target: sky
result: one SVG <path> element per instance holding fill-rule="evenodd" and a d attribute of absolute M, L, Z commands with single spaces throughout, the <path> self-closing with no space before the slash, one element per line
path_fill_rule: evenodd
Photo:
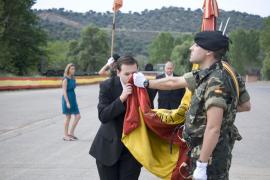
<path fill-rule="evenodd" d="M 37 0 L 33 8 L 38 9 L 63 8 L 77 12 L 85 12 L 91 10 L 95 11 L 100 12 L 112 11 L 113 0 Z M 203 0 L 123 0 L 123 6 L 121 9 L 122 12 L 130 12 L 128 11 L 136 12 L 140 12 L 146 9 L 150 10 L 163 7 L 175 6 L 178 7 L 191 8 L 192 10 L 202 8 Z M 219 8 L 228 11 L 234 10 L 236 11 L 245 12 L 251 14 L 259 15 L 263 17 L 270 16 L 270 0 L 217 0 Z"/>

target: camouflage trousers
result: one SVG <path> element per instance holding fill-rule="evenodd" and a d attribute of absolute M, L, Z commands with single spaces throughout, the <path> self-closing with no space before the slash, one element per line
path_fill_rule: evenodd
<path fill-rule="evenodd" d="M 231 164 L 232 155 L 232 151 L 235 141 L 235 140 L 230 138 L 229 135 L 225 135 L 220 137 L 219 141 L 215 148 L 213 152 L 207 168 L 207 172 L 208 180 L 228 180 L 229 178 L 229 171 Z M 196 162 L 199 157 L 201 146 L 197 146 L 191 150 L 190 154 L 191 158 L 192 170 L 194 171 L 196 167 Z"/>

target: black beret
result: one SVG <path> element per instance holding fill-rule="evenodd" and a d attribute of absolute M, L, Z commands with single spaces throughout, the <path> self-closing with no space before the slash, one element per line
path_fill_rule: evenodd
<path fill-rule="evenodd" d="M 194 40 L 196 44 L 197 44 L 204 49 L 212 51 L 216 51 L 222 49 L 230 50 L 229 49 L 229 43 L 230 41 L 228 37 L 224 35 L 223 35 L 221 31 L 204 31 L 196 34 Z"/>

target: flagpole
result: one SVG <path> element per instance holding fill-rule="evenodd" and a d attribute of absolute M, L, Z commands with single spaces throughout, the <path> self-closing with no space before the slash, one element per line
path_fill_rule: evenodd
<path fill-rule="evenodd" d="M 115 23 L 116 15 L 115 4 L 114 6 L 114 12 L 113 17 L 112 32 L 111 47 L 111 58 L 113 56 L 114 46 L 115 31 Z"/>

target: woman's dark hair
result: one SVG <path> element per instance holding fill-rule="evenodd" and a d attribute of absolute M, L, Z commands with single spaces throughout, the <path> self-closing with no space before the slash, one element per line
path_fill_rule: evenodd
<path fill-rule="evenodd" d="M 146 64 L 144 70 L 147 71 L 153 71 L 153 65 L 151 63 L 147 63 L 149 64 Z"/>
<path fill-rule="evenodd" d="M 119 55 L 115 53 L 114 55 L 113 53 L 113 58 L 115 61 L 116 62 L 120 57 L 120 55 Z"/>
<path fill-rule="evenodd" d="M 120 54 L 119 56 L 116 52 L 115 54 L 112 55 L 114 56 L 112 56 L 114 60 L 114 64 L 113 62 L 111 69 L 110 67 L 110 76 L 113 77 L 117 75 L 117 63 L 116 63 L 120 57 Z"/>
<path fill-rule="evenodd" d="M 132 65 L 136 64 L 138 68 L 138 63 L 136 59 L 135 59 L 131 56 L 123 56 L 121 57 L 117 60 L 116 65 L 117 70 L 121 71 L 122 64 L 123 65 Z"/>

